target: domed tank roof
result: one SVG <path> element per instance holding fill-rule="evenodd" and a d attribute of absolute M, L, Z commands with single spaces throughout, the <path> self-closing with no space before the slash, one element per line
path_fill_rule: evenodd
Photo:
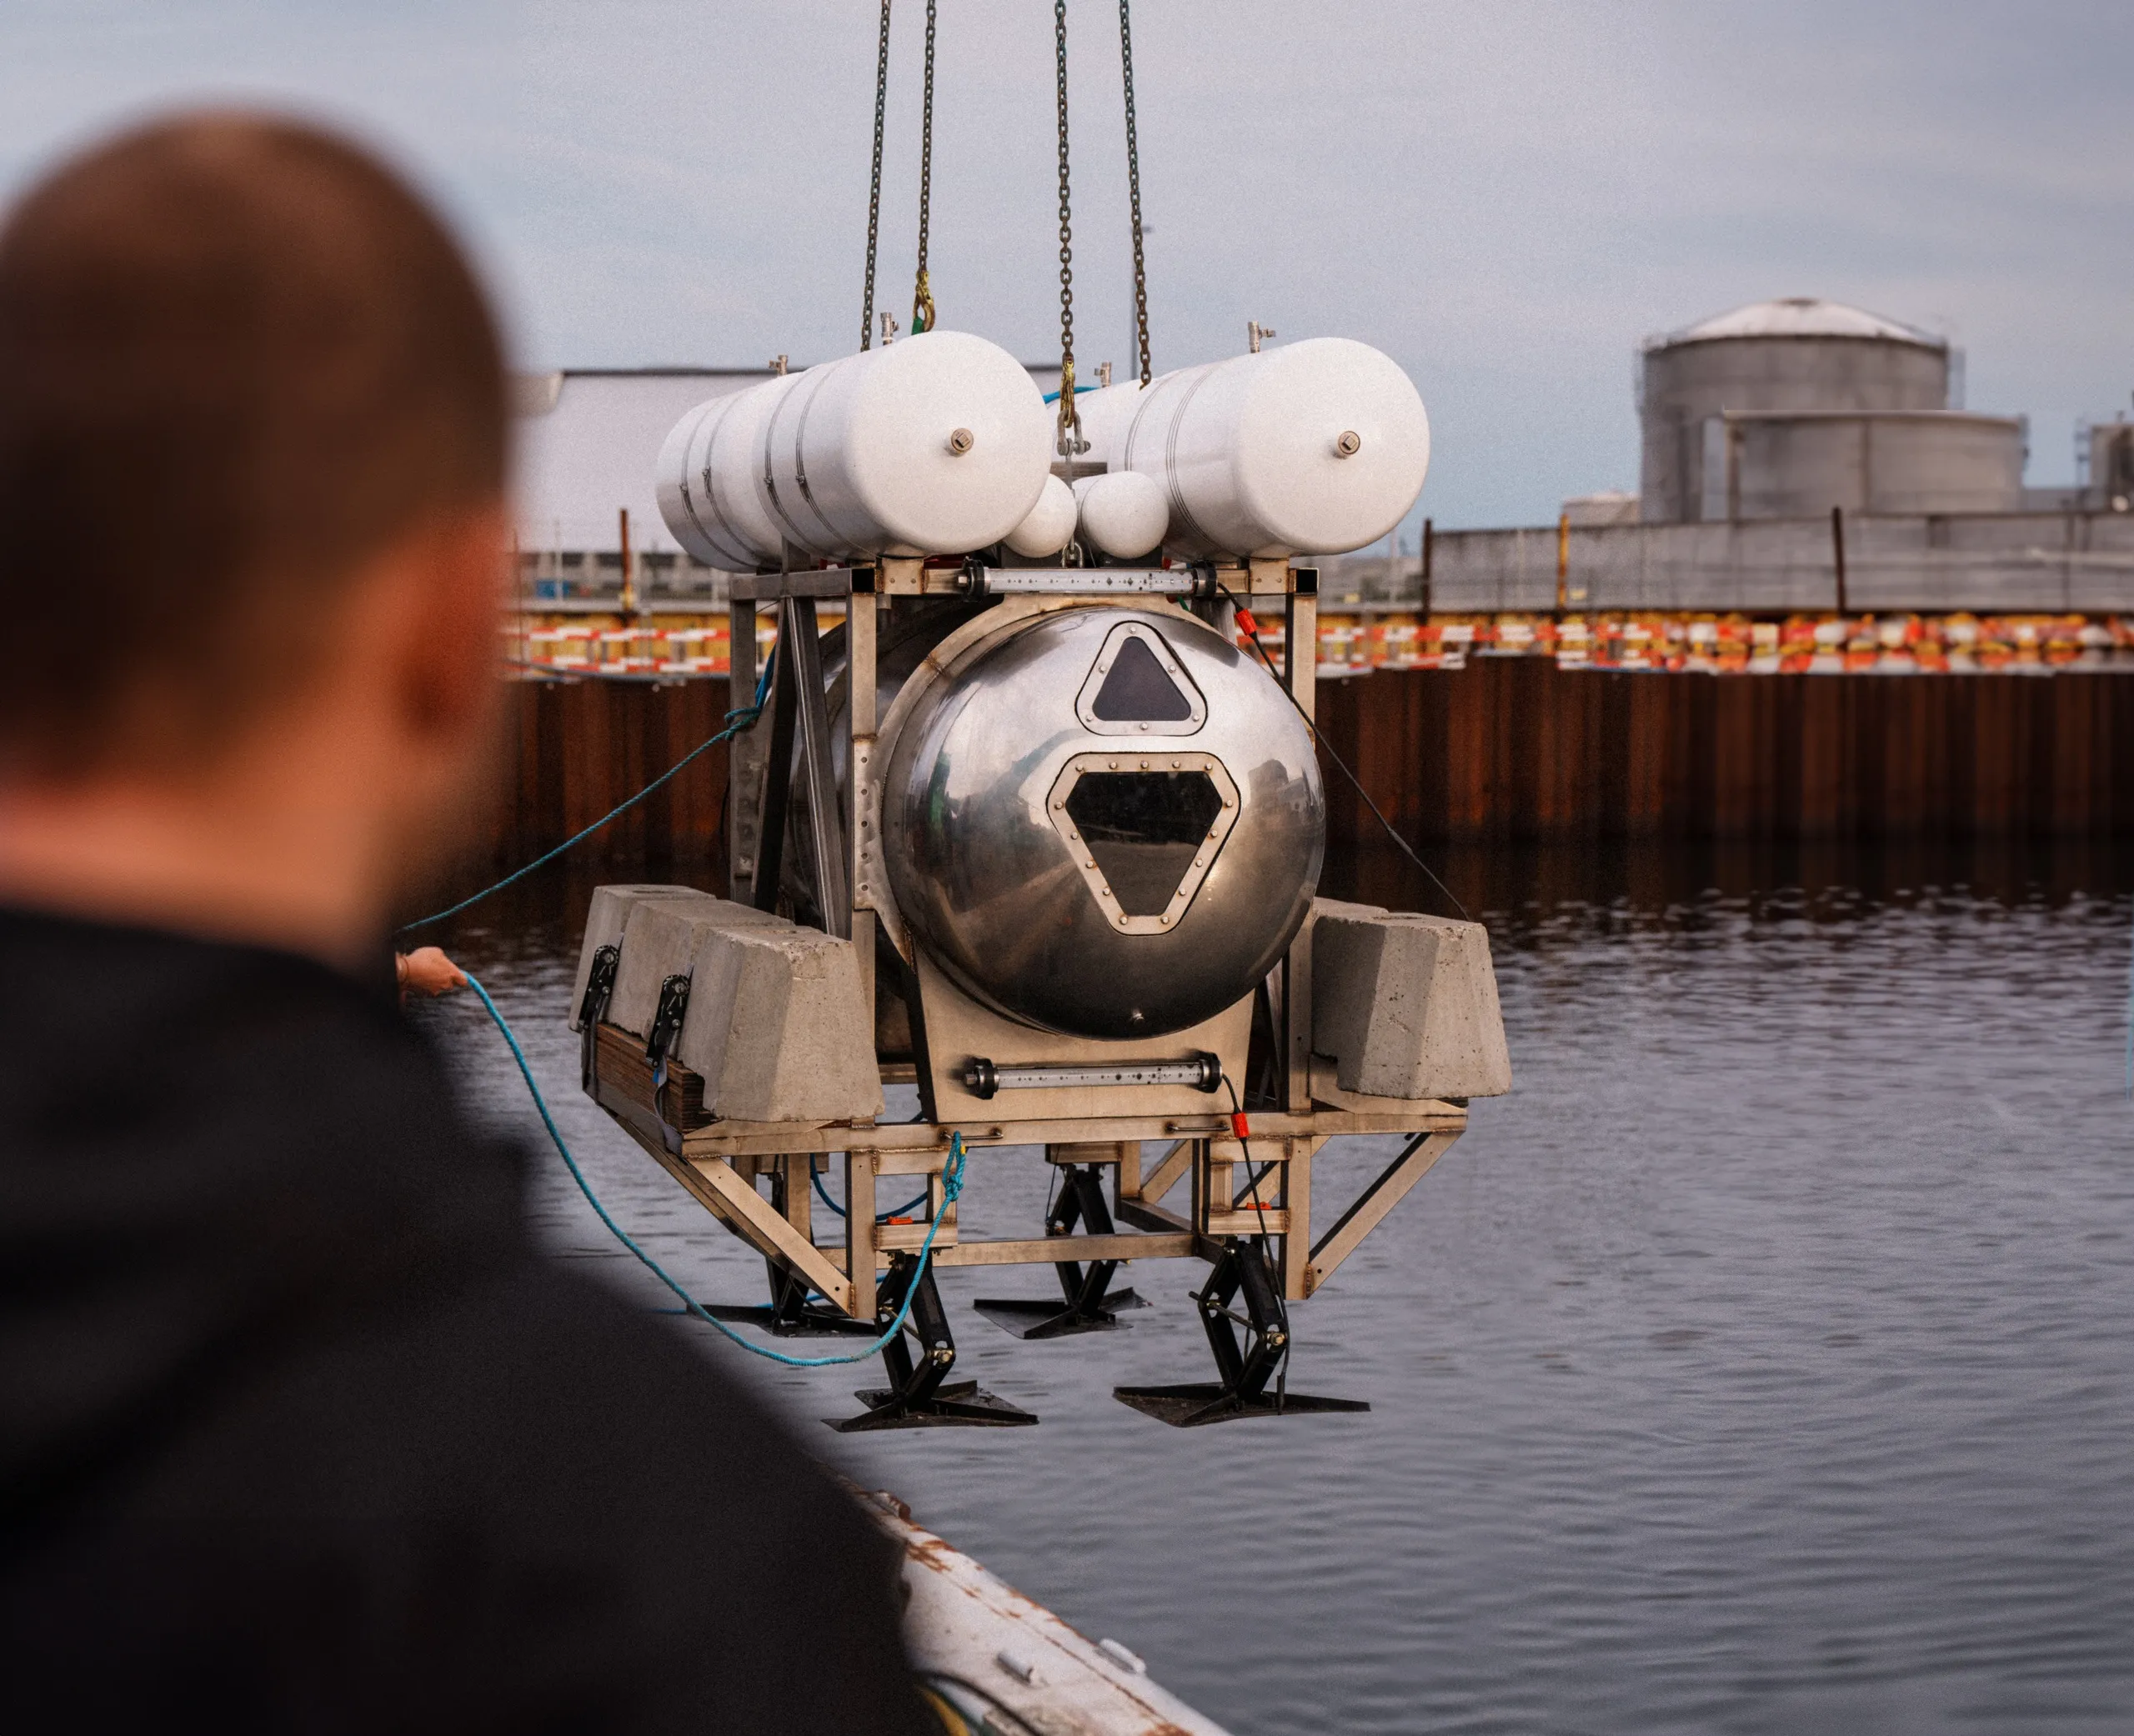
<path fill-rule="evenodd" d="M 1646 347 L 1653 348 L 1718 339 L 1768 338 L 1841 338 L 1891 340 L 1939 350 L 1948 348 L 1944 339 L 1864 310 L 1823 299 L 1801 297 L 1783 298 L 1746 305 L 1654 340 Z"/>

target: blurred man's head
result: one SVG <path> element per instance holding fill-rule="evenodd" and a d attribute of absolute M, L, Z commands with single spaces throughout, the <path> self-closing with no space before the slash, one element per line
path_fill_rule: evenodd
<path fill-rule="evenodd" d="M 0 896 L 42 899 L 74 843 L 101 859 L 143 823 L 188 858 L 211 839 L 175 837 L 215 809 L 222 832 L 244 816 L 287 835 L 252 854 L 321 857 L 335 826 L 337 859 L 307 872 L 363 882 L 371 923 L 467 828 L 492 732 L 506 458 L 504 383 L 497 331 L 478 284 L 443 225 L 398 178 L 351 145 L 288 120 L 211 113 L 141 128 L 68 163 L 28 193 L 0 229 L 0 607 L 17 652 L 0 683 Z M 173 885 L 216 873 L 213 863 L 172 861 Z M 137 885 L 108 913 L 159 914 Z M 87 872 L 138 881 L 120 860 Z"/>

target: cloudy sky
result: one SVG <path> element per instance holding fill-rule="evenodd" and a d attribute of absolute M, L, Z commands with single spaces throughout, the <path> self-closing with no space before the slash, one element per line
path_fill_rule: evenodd
<path fill-rule="evenodd" d="M 1636 484 L 1632 360 L 1641 338 L 1745 302 L 1789 293 L 1831 296 L 1946 333 L 1966 352 L 1969 408 L 2031 415 L 2033 483 L 2069 479 L 2074 421 L 2128 409 L 2134 383 L 2134 8 L 2121 4 L 1564 4 L 1140 0 L 1134 18 L 1154 337 L 1158 368 L 1235 353 L 1253 318 L 1290 338 L 1335 333 L 1375 343 L 1411 370 L 1432 413 L 1436 456 L 1420 508 L 1445 526 L 1545 521 L 1564 494 Z M 361 130 L 408 163 L 474 239 L 508 308 L 527 365 L 758 364 L 774 352 L 821 360 L 856 343 L 878 9 L 871 0 L 641 0 L 641 3 L 8 0 L 0 12 L 0 186 L 18 187 L 55 153 L 130 113 L 184 100 L 236 98 L 301 106 Z M 1040 0 L 941 0 L 932 271 L 944 323 L 987 334 L 1029 360 L 1057 354 L 1051 16 Z M 1070 0 L 1079 358 L 1126 361 L 1131 330 L 1116 11 L 1106 0 Z M 889 112 L 882 277 L 889 304 L 909 311 L 924 0 L 899 0 Z"/>

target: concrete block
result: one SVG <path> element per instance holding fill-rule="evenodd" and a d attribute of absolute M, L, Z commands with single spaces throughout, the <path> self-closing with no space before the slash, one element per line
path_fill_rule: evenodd
<path fill-rule="evenodd" d="M 1320 900 L 1315 903 L 1312 927 L 1313 1048 L 1335 1061 L 1339 1086 L 1345 1091 L 1398 1098 L 1465 1098 L 1503 1094 L 1511 1088 L 1511 1071 L 1486 931 L 1480 924 Z"/>
<path fill-rule="evenodd" d="M 863 998 L 857 953 L 853 943 L 792 923 L 730 923 L 704 922 L 689 1008 L 674 1051 L 676 1061 L 704 1076 L 705 1107 L 719 1118 L 746 1121 L 849 1120 L 878 1118 L 884 1109 L 874 1051 L 873 1009 Z"/>
<path fill-rule="evenodd" d="M 688 1010 L 670 1053 L 675 1063 L 704 1077 L 705 1108 L 724 1119 L 836 1121 L 878 1118 L 884 1106 L 874 1053 L 872 1010 L 863 1001 L 856 951 L 850 943 L 691 888 L 645 885 L 599 888 L 591 905 L 572 1008 L 574 1016 L 597 947 L 616 943 L 620 957 L 607 1022 L 639 1038 L 648 1035 L 665 978 L 680 974 L 692 980 Z"/>
<path fill-rule="evenodd" d="M 609 1022 L 638 1036 L 649 1035 L 664 980 L 673 975 L 692 976 L 697 968 L 704 929 L 782 924 L 777 917 L 704 893 L 688 896 L 640 899 L 631 907 L 625 923 L 616 980 L 608 1016 Z"/>
<path fill-rule="evenodd" d="M 594 955 L 602 946 L 619 945 L 629 913 L 640 904 L 656 900 L 690 900 L 722 902 L 696 888 L 674 884 L 639 883 L 604 885 L 595 888 L 591 899 L 581 951 L 568 1009 L 572 1030 L 580 1029 L 579 1014 Z"/>

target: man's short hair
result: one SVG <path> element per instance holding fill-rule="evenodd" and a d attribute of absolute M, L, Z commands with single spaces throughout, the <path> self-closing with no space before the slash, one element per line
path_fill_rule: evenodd
<path fill-rule="evenodd" d="M 478 280 L 442 222 L 399 178 L 354 145 L 289 118 L 224 113 L 181 116 L 135 129 L 65 163 L 28 192 L 0 230 L 0 608 L 13 653 L 0 680 L 0 769 L 64 777 L 100 767 L 199 760 L 313 668 L 340 581 L 426 522 L 499 497 L 506 470 L 506 386 L 497 329 Z"/>

